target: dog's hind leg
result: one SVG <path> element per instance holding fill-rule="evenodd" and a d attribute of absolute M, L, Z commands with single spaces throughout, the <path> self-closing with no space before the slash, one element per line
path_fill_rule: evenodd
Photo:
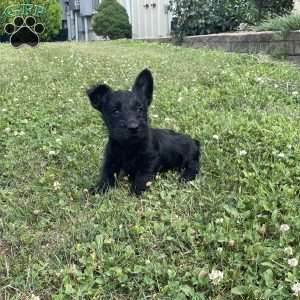
<path fill-rule="evenodd" d="M 199 165 L 199 159 L 195 160 L 192 160 L 188 162 L 183 170 L 182 174 L 181 175 L 181 181 L 184 182 L 190 181 L 195 179 L 196 175 L 197 176 L 199 172 L 200 163 Z"/>
<path fill-rule="evenodd" d="M 200 143 L 196 140 L 194 140 L 196 146 L 194 150 L 193 151 L 192 155 L 190 155 L 190 159 L 184 162 L 183 166 L 183 170 L 181 176 L 181 181 L 185 182 L 189 181 L 194 180 L 197 175 L 198 175 L 200 167 L 201 152 Z"/>

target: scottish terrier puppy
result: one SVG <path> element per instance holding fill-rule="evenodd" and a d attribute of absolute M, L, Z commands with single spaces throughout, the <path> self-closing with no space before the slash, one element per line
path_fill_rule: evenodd
<path fill-rule="evenodd" d="M 131 91 L 113 91 L 107 84 L 99 84 L 87 90 L 87 94 L 93 107 L 102 113 L 103 120 L 108 129 L 109 136 L 109 140 L 106 146 L 104 161 L 102 166 L 100 179 L 96 186 L 90 189 L 91 194 L 106 192 L 110 187 L 115 185 L 116 177 L 122 169 L 127 175 L 128 173 L 132 191 L 139 196 L 146 190 L 157 173 L 169 170 L 176 170 L 181 172 L 181 177 L 182 181 L 186 181 L 193 180 L 199 172 L 200 148 L 199 142 L 186 135 L 180 134 L 171 130 L 163 129 L 150 128 L 148 124 L 148 109 L 152 100 L 154 84 L 151 72 L 146 68 L 137 77 Z"/>

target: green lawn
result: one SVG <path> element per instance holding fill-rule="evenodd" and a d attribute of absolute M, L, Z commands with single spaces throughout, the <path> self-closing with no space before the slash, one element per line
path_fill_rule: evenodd
<path fill-rule="evenodd" d="M 269 60 L 265 57 L 229 54 L 212 51 L 188 49 L 166 45 L 121 41 L 83 44 L 56 43 L 40 45 L 37 49 L 23 48 L 17 51 L 8 45 L 0 46 L 0 299 L 179 299 L 294 299 L 292 286 L 300 280 L 300 269 L 295 259 L 300 258 L 300 128 L 300 72 L 294 67 Z M 200 140 L 203 146 L 202 175 L 193 182 L 184 186 L 179 184 L 175 172 L 161 175 L 141 198 L 130 196 L 127 181 L 120 180 L 119 187 L 102 196 L 89 196 L 85 190 L 95 182 L 107 135 L 97 112 L 90 107 L 84 90 L 91 84 L 103 80 L 115 88 L 128 89 L 139 72 L 146 67 L 152 69 L 156 83 L 155 96 L 150 112 L 152 126 L 170 128 L 188 134 Z"/>

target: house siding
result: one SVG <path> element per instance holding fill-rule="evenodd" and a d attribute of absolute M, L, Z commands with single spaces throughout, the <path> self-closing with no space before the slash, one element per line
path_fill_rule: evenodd
<path fill-rule="evenodd" d="M 126 10 L 129 17 L 129 21 L 132 25 L 133 33 L 133 38 L 139 39 L 140 38 L 159 38 L 168 36 L 170 31 L 170 16 L 166 9 L 169 3 L 169 0 L 157 0 L 151 4 L 151 5 L 142 0 L 117 0 Z M 63 15 L 63 27 L 68 27 L 68 40 L 97 40 L 102 39 L 93 32 L 91 24 L 92 17 L 101 1 L 102 0 L 68 0 L 70 1 L 60 0 L 61 4 L 64 8 Z M 86 32 L 86 23 L 88 28 L 88 35 Z M 147 4 L 148 8 L 144 8 Z"/>
<path fill-rule="evenodd" d="M 300 13 L 300 0 L 295 0 L 295 11 L 299 13 Z"/>

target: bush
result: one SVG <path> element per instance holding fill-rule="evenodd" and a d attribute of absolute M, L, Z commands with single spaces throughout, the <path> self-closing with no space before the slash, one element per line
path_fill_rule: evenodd
<path fill-rule="evenodd" d="M 62 8 L 59 2 L 59 0 L 48 0 L 46 1 L 40 1 L 46 8 L 46 15 L 45 15 L 41 18 L 41 22 L 45 25 L 45 31 L 42 36 L 43 39 L 49 41 L 55 38 L 59 33 L 61 27 L 62 19 L 61 21 L 62 13 Z"/>
<path fill-rule="evenodd" d="M 92 23 L 93 29 L 97 35 L 101 35 L 112 39 L 127 38 L 131 38 L 131 27 L 126 9 L 115 0 L 104 0 L 100 5 L 97 13 L 93 16 Z"/>
<path fill-rule="evenodd" d="M 250 13 L 253 9 L 253 4 L 246 0 L 179 0 L 173 0 L 171 3 L 171 11 L 173 11 L 174 17 L 172 25 L 172 28 L 175 35 L 179 41 L 185 35 L 191 35 L 206 34 L 230 31 L 236 28 L 241 22 L 252 22 L 251 19 L 252 14 Z"/>
<path fill-rule="evenodd" d="M 40 35 L 41 39 L 44 40 L 50 41 L 58 34 L 61 27 L 61 22 L 62 8 L 58 0 L 32 0 L 27 2 L 30 4 L 41 5 L 45 7 L 46 10 L 44 14 L 39 17 L 35 17 L 37 21 L 43 23 L 45 27 L 45 31 Z M 0 35 L 3 34 L 3 30 L 4 24 L 12 21 L 14 17 L 3 17 L 3 13 L 8 5 L 13 5 L 24 4 L 24 0 L 4 0 L 3 2 L 1 0 L 0 9 L 0 15 L 2 16 L 0 30 Z"/>
<path fill-rule="evenodd" d="M 8 7 L 10 4 L 10 0 L 1 0 L 0 3 L 0 36 L 4 34 L 4 28 L 6 21 L 7 23 L 7 18 L 5 18 L 3 14 L 7 6 Z"/>
<path fill-rule="evenodd" d="M 289 13 L 293 9 L 294 1 L 292 0 L 171 0 L 171 11 L 173 12 L 174 18 L 172 24 L 173 31 L 178 40 L 182 39 L 184 35 L 191 35 L 206 34 L 230 31 L 236 29 L 240 23 L 247 23 L 254 24 L 263 19 L 277 15 L 284 15 Z"/>
<path fill-rule="evenodd" d="M 282 16 L 287 14 L 291 12 L 294 6 L 294 0 L 253 0 L 255 5 L 257 9 L 257 17 L 256 15 L 257 20 L 265 19 L 266 17 L 271 16 Z"/>
<path fill-rule="evenodd" d="M 290 31 L 296 30 L 300 30 L 300 16 L 298 15 L 289 15 L 291 16 L 279 17 L 266 21 L 257 27 L 257 31 L 279 31 L 285 34 L 286 34 Z"/>

